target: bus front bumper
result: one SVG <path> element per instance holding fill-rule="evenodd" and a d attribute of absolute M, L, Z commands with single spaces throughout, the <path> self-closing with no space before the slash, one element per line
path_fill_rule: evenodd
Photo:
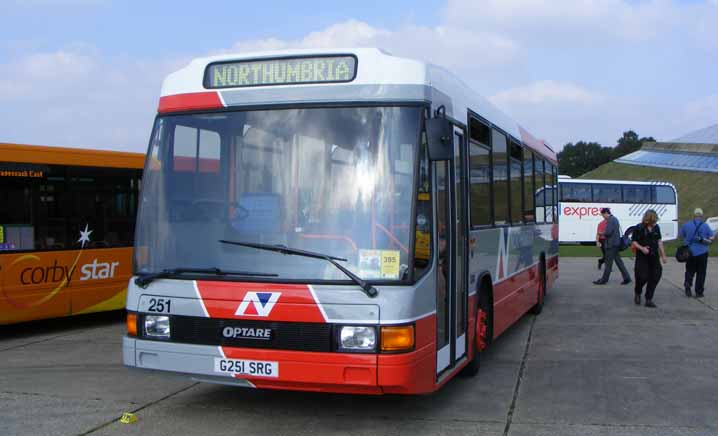
<path fill-rule="evenodd" d="M 409 353 L 390 355 L 310 352 L 224 347 L 145 340 L 124 336 L 123 341 L 123 363 L 127 366 L 141 369 L 166 371 L 185 374 L 196 381 L 258 388 L 342 393 L 373 394 L 395 393 L 410 394 L 431 392 L 436 389 L 435 378 L 435 359 L 432 345 Z M 217 362 L 226 359 L 277 363 L 277 374 L 270 377 L 235 375 L 216 371 Z"/>

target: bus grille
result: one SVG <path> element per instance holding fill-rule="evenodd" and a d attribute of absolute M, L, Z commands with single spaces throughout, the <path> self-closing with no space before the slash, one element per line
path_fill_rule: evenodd
<path fill-rule="evenodd" d="M 237 347 L 305 351 L 326 352 L 332 351 L 332 324 L 320 323 L 286 322 L 254 321 L 206 318 L 173 315 L 171 321 L 171 342 Z M 272 330 L 271 339 L 267 340 L 243 338 L 228 338 L 223 336 L 223 330 L 227 327 L 235 327 Z"/>

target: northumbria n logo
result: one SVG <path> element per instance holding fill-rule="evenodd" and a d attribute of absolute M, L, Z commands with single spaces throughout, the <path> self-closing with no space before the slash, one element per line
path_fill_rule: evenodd
<path fill-rule="evenodd" d="M 263 292 L 249 291 L 246 294 L 242 302 L 235 313 L 238 316 L 250 316 L 267 317 L 270 313 L 278 300 L 281 294 L 280 292 Z"/>

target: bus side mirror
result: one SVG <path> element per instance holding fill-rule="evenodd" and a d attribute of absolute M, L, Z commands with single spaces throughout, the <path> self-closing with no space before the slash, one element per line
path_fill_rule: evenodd
<path fill-rule="evenodd" d="M 452 125 L 446 118 L 440 117 L 437 117 L 426 120 L 426 131 L 429 159 L 432 161 L 440 161 L 449 160 L 453 157 L 452 136 Z"/>

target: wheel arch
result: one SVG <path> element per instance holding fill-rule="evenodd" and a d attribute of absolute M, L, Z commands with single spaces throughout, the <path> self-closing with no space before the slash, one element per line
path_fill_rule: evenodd
<path fill-rule="evenodd" d="M 478 306 L 483 302 L 482 298 L 487 298 L 486 306 L 490 311 L 489 318 L 491 322 L 489 326 L 490 332 L 487 338 L 489 344 L 493 341 L 494 323 L 494 306 L 493 283 L 491 275 L 488 271 L 484 271 L 479 276 L 477 280 L 477 306 L 475 309 L 475 313 L 478 309 Z"/>

